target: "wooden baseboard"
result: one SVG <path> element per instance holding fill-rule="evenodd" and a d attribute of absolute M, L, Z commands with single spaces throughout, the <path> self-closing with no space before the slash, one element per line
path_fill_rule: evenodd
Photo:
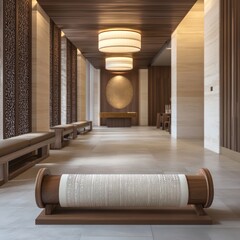
<path fill-rule="evenodd" d="M 149 224 L 190 225 L 194 225 L 213 224 L 212 219 L 207 214 L 201 215 L 196 214 L 196 210 L 189 206 L 189 207 L 178 209 L 172 209 L 150 210 L 89 210 L 69 209 L 57 207 L 54 209 L 51 215 L 46 215 L 44 209 L 36 219 L 35 223 L 39 225 L 46 224 L 111 224 L 138 224 L 142 225 Z"/>
<path fill-rule="evenodd" d="M 234 160 L 239 162 L 240 160 L 240 153 L 223 147 L 221 147 L 221 154 Z"/>

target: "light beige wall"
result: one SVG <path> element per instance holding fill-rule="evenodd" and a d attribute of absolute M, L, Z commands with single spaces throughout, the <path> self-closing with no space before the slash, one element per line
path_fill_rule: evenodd
<path fill-rule="evenodd" d="M 100 126 L 100 70 L 93 67 L 92 66 L 93 76 L 92 82 L 93 82 L 92 86 L 92 90 L 93 106 L 93 118 L 88 120 L 92 120 L 94 126 Z"/>
<path fill-rule="evenodd" d="M 100 70 L 93 67 L 93 65 L 88 61 L 86 61 L 86 120 L 90 120 L 93 122 L 93 126 L 99 126 L 100 124 L 100 75 Z"/>
<path fill-rule="evenodd" d="M 64 36 L 62 36 L 61 39 L 61 124 L 66 124 L 67 122 L 67 71 L 66 73 L 67 67 L 67 38 Z"/>
<path fill-rule="evenodd" d="M 147 126 L 148 124 L 148 69 L 140 69 L 139 72 L 139 125 L 142 126 Z"/>
<path fill-rule="evenodd" d="M 86 120 L 86 81 L 86 70 L 87 72 L 86 65 L 86 60 L 82 54 L 78 54 L 77 60 L 78 70 L 78 80 L 77 84 L 78 92 L 77 96 L 78 100 L 78 120 Z"/>
<path fill-rule="evenodd" d="M 177 126 L 178 122 L 177 121 L 178 117 L 177 112 L 177 72 L 177 36 L 176 32 L 172 34 L 171 43 L 171 135 L 175 137 L 176 139 L 177 135 Z"/>
<path fill-rule="evenodd" d="M 36 131 L 48 131 L 50 122 L 50 112 L 49 108 L 50 100 L 50 37 L 50 20 L 46 13 L 42 9 L 36 2 L 37 1 L 33 0 L 32 25 L 32 128 L 33 132 Z"/>
<path fill-rule="evenodd" d="M 220 50 L 220 0 L 204 0 L 205 7 L 204 11 L 205 17 L 204 31 L 205 29 L 204 42 L 204 70 L 205 74 L 204 79 L 204 147 L 218 153 L 220 152 L 220 88 L 220 58 L 219 54 Z M 213 87 L 213 91 L 211 91 L 211 87 Z"/>
<path fill-rule="evenodd" d="M 203 0 L 199 0 L 190 11 L 179 25 L 172 36 L 172 136 L 176 138 L 203 138 L 204 127 L 204 123 L 203 119 L 204 115 L 203 111 L 204 105 L 204 96 L 203 92 L 204 80 L 204 4 Z"/>

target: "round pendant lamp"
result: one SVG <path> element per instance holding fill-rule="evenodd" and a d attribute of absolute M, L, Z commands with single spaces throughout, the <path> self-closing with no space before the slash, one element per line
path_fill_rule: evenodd
<path fill-rule="evenodd" d="M 107 30 L 99 33 L 98 40 L 98 45 L 99 51 L 109 53 L 129 53 L 136 52 L 140 51 L 141 47 L 141 35 L 139 32 L 132 30 Z"/>
<path fill-rule="evenodd" d="M 133 59 L 130 57 L 109 57 L 105 59 L 106 67 L 107 70 L 114 71 L 124 71 L 131 70 L 133 67 Z"/>

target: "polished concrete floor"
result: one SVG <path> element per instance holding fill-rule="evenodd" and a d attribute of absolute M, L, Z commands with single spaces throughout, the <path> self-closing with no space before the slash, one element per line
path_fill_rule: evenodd
<path fill-rule="evenodd" d="M 240 163 L 225 157 L 204 149 L 202 141 L 194 140 L 173 140 L 167 132 L 148 127 L 134 127 L 130 128 L 96 128 L 89 134 L 80 136 L 75 140 L 71 141 L 69 145 L 61 150 L 50 151 L 50 157 L 0 188 L 0 240 L 36 239 L 42 239 L 47 240 L 51 239 L 66 240 L 162 240 L 240 240 Z M 39 168 L 43 167 L 49 168 L 53 174 L 68 173 L 196 173 L 199 168 L 205 167 L 209 168 L 213 176 L 215 187 L 215 197 L 212 207 L 206 211 L 214 220 L 214 225 L 194 226 L 136 225 L 63 225 L 41 226 L 34 223 L 35 219 L 41 210 L 36 206 L 34 196 L 34 181 Z"/>

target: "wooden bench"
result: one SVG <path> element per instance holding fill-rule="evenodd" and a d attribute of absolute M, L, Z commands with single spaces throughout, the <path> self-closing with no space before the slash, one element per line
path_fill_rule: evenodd
<path fill-rule="evenodd" d="M 65 124 L 63 125 L 58 125 L 51 127 L 52 128 L 50 129 L 55 131 L 55 141 L 52 145 L 51 143 L 51 149 L 61 149 L 66 143 L 66 141 L 64 141 L 64 136 L 65 138 L 65 139 L 69 137 L 69 135 L 73 137 L 74 129 L 74 125 L 70 124 Z"/>
<path fill-rule="evenodd" d="M 49 145 L 55 141 L 55 136 L 54 132 L 39 132 L 37 133 L 30 133 L 14 137 L 8 139 L 0 140 L 0 163 L 3 167 L 3 180 L 0 181 L 0 185 L 15 177 L 27 169 L 33 166 L 40 161 L 49 156 Z"/>
<path fill-rule="evenodd" d="M 79 128 L 81 131 L 79 133 L 86 133 L 90 131 L 92 131 L 92 121 L 78 121 L 80 122 L 76 122 L 69 124 L 58 125 L 51 127 L 51 130 L 54 130 L 55 132 L 56 139 L 54 144 L 51 144 L 51 149 L 60 149 L 66 145 L 67 141 L 65 141 L 69 138 L 69 134 L 73 139 L 77 138 L 78 132 Z"/>
<path fill-rule="evenodd" d="M 101 121 L 101 125 L 105 125 L 108 127 L 131 127 L 132 125 L 133 120 L 137 118 L 137 113 L 135 112 L 101 112 L 100 115 Z"/>
<path fill-rule="evenodd" d="M 80 122 L 76 122 L 72 123 L 74 127 L 73 137 L 74 139 L 76 138 L 78 134 L 84 134 L 90 131 L 92 131 L 92 121 L 78 121 Z M 81 131 L 78 131 L 79 130 Z"/>

